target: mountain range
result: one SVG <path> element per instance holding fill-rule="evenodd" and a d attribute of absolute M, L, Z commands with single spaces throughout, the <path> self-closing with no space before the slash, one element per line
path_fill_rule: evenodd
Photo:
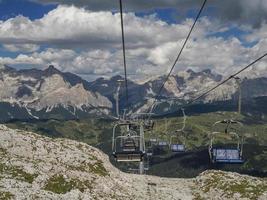
<path fill-rule="evenodd" d="M 60 71 L 51 65 L 47 68 L 43 70 L 35 69 L 24 69 L 20 70 L 4 65 L 0 66 L 0 107 L 1 111 L 0 116 L 0 121 L 32 119 L 48 119 L 52 118 L 61 119 L 76 119 L 98 115 L 100 116 L 115 115 L 115 94 L 118 87 L 118 81 L 124 78 L 120 76 L 114 76 L 109 79 L 99 78 L 91 82 L 87 81 L 72 73 Z M 158 100 L 154 112 L 161 114 L 174 112 L 177 107 L 199 95 L 224 79 L 222 75 L 216 74 L 208 69 L 200 72 L 196 72 L 192 70 L 182 71 L 170 76 L 164 87 Z M 166 77 L 164 76 L 157 76 L 143 83 L 139 83 L 130 79 L 128 82 L 129 104 L 126 103 L 125 86 L 120 89 L 120 111 L 127 107 L 129 113 L 148 111 L 159 89 Z M 252 105 L 258 105 L 260 101 L 264 107 L 267 94 L 267 78 L 261 77 L 259 78 L 244 78 L 241 83 L 242 97 L 245 104 Z M 238 85 L 234 80 L 225 84 L 199 101 L 198 105 L 206 107 L 210 105 L 237 105 Z"/>

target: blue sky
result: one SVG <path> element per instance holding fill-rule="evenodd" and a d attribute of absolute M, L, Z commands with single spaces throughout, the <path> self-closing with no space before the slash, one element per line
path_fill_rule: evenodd
<path fill-rule="evenodd" d="M 61 3 L 56 4 L 51 0 L 1 0 L 0 5 L 0 40 L 1 44 L 0 51 L 0 62 L 17 68 L 26 68 L 30 67 L 43 68 L 52 63 L 61 70 L 68 71 L 81 75 L 89 79 L 103 74 L 114 75 L 121 73 L 121 55 L 120 32 L 118 24 L 119 18 L 117 11 L 117 2 L 105 0 L 99 1 L 93 0 L 89 2 L 80 0 L 56 1 Z M 223 1 L 216 0 L 209 1 L 195 29 L 181 62 L 177 66 L 177 71 L 189 68 L 200 70 L 210 68 L 221 73 L 225 72 L 228 65 L 234 67 L 244 64 L 258 54 L 265 51 L 263 47 L 266 39 L 267 1 L 255 0 L 253 5 L 248 1 Z M 124 7 L 126 13 L 125 18 L 127 61 L 131 67 L 130 73 L 144 75 L 152 72 L 156 75 L 166 73 L 173 60 L 195 17 L 202 1 L 184 0 L 175 1 L 171 0 L 164 1 L 160 0 L 124 0 Z M 209 59 L 203 59 L 206 54 Z"/>
<path fill-rule="evenodd" d="M 9 18 L 14 17 L 18 15 L 21 15 L 29 17 L 30 19 L 34 19 L 41 18 L 43 15 L 56 8 L 56 5 L 46 5 L 38 3 L 36 3 L 24 0 L 1 0 L 0 12 L 1 14 L 0 18 L 1 20 L 5 20 Z"/>

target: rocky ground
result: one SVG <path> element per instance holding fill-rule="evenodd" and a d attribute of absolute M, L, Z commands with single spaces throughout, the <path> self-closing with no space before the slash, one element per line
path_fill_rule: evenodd
<path fill-rule="evenodd" d="M 111 165 L 107 156 L 98 150 L 85 144 L 70 140 L 62 139 L 53 139 L 45 137 L 29 132 L 10 129 L 3 125 L 0 126 L 0 199 L 71 199 L 73 200 L 84 199 L 174 199 L 178 200 L 195 199 L 267 199 L 267 180 L 241 175 L 234 173 L 228 173 L 220 171 L 206 171 L 199 176 L 193 179 L 175 179 L 155 177 L 153 176 L 127 174 L 120 171 Z"/>

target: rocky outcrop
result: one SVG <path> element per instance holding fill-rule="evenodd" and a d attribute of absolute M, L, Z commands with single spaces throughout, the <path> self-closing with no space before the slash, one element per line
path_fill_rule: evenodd
<path fill-rule="evenodd" d="M 83 143 L 65 139 L 53 139 L 45 137 L 29 132 L 10 129 L 3 125 L 0 126 L 0 199 L 70 199 L 74 200 L 83 199 L 181 199 L 261 199 L 266 199 L 267 195 L 267 180 L 236 174 L 217 171 L 208 171 L 203 173 L 198 177 L 194 179 L 173 179 L 156 177 L 152 176 L 127 174 L 120 171 L 111 165 L 107 156 L 100 151 Z"/>

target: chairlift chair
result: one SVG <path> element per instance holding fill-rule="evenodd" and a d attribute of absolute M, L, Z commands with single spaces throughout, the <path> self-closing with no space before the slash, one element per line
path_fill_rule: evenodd
<path fill-rule="evenodd" d="M 158 146 L 163 147 L 165 147 L 169 145 L 167 141 L 161 140 L 162 141 L 158 141 Z"/>
<path fill-rule="evenodd" d="M 142 133 L 141 134 L 142 129 L 140 125 L 139 126 L 140 130 L 140 134 L 136 131 L 129 129 L 130 125 L 138 125 L 136 124 L 129 123 L 125 122 L 127 123 L 119 123 L 115 124 L 113 128 L 112 149 L 112 153 L 114 157 L 117 162 L 141 162 L 145 153 L 145 148 L 144 137 Z M 123 134 L 117 134 L 118 130 L 118 127 L 123 127 L 127 129 L 123 132 Z"/>
<path fill-rule="evenodd" d="M 153 148 L 149 148 L 146 150 L 146 154 L 148 157 L 152 157 L 153 155 Z"/>
<path fill-rule="evenodd" d="M 150 138 L 146 140 L 146 148 L 153 148 L 157 143 L 157 139 L 155 138 Z"/>
<path fill-rule="evenodd" d="M 148 157 L 152 157 L 153 155 L 153 149 L 154 147 L 157 143 L 157 139 L 155 138 L 151 138 L 147 140 L 146 143 L 146 154 Z"/>
<path fill-rule="evenodd" d="M 158 138 L 154 133 L 154 131 L 150 131 L 148 134 L 148 138 L 147 142 L 149 145 L 147 146 L 151 147 L 156 146 L 158 142 Z"/>
<path fill-rule="evenodd" d="M 159 140 L 156 146 L 157 149 L 161 151 L 168 151 L 169 147 L 169 142 L 166 140 Z"/>
<path fill-rule="evenodd" d="M 158 144 L 157 143 L 158 139 L 156 138 L 150 138 L 149 141 L 151 144 L 152 145 Z"/>
<path fill-rule="evenodd" d="M 186 140 L 184 129 L 185 129 L 186 121 L 186 117 L 184 109 L 181 109 L 183 114 L 183 122 L 180 124 L 183 124 L 181 129 L 176 130 L 174 134 L 170 138 L 170 150 L 173 152 L 177 153 L 181 152 L 185 152 L 186 150 L 185 146 Z M 182 134 L 179 134 L 180 133 Z"/>
<path fill-rule="evenodd" d="M 155 145 L 162 149 L 169 146 L 169 142 L 167 140 L 157 139 L 157 145 Z M 165 134 L 167 134 L 167 120 L 165 117 Z"/>
<path fill-rule="evenodd" d="M 180 138 L 176 135 L 173 136 L 171 136 L 170 141 L 170 150 L 173 152 L 177 153 L 181 152 L 185 152 L 186 148 L 185 147 L 185 137 L 181 143 L 181 138 Z"/>
<path fill-rule="evenodd" d="M 236 164 L 241 164 L 245 162 L 242 156 L 243 148 L 243 136 L 241 139 L 240 136 L 235 132 L 228 132 L 231 127 L 231 125 L 235 124 L 240 127 L 244 126 L 240 122 L 232 120 L 223 120 L 221 121 L 215 122 L 213 125 L 213 131 L 210 136 L 209 154 L 211 162 L 214 163 Z M 226 134 L 233 136 L 237 139 L 237 143 L 236 147 L 214 147 L 213 143 L 215 138 L 217 135 L 223 133 L 214 131 L 215 126 L 219 124 L 223 124 L 226 125 L 224 132 Z"/>

